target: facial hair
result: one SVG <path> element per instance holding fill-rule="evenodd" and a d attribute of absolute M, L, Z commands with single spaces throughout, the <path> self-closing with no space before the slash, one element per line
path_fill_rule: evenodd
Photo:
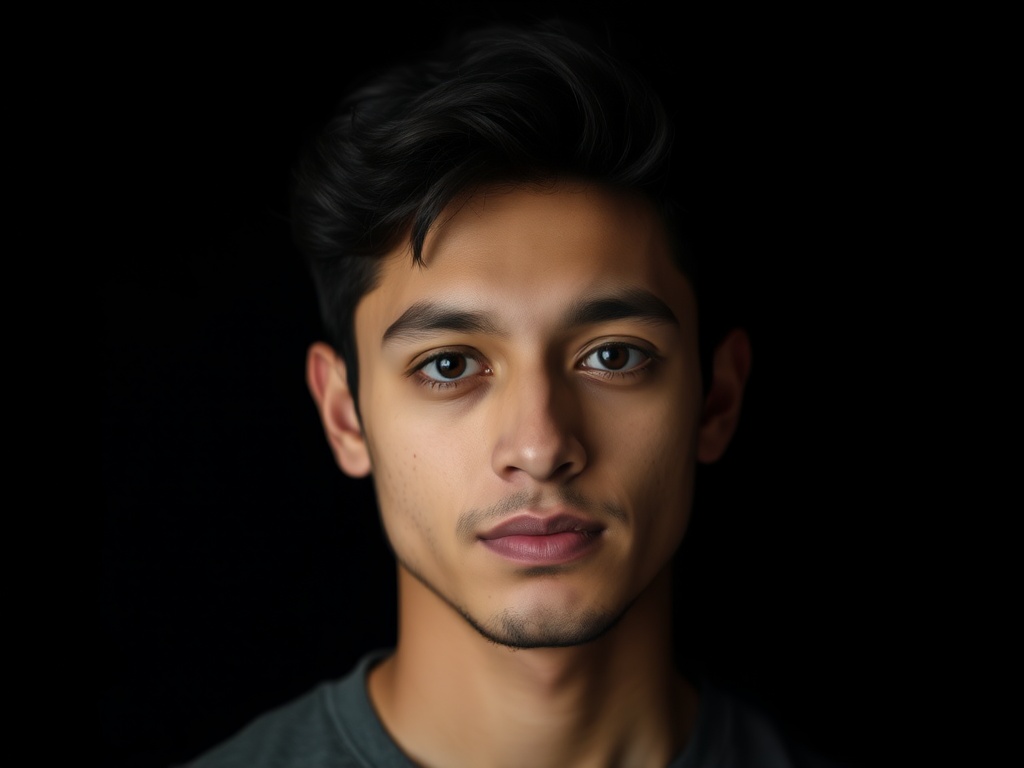
<path fill-rule="evenodd" d="M 528 613 L 507 607 L 485 622 L 474 616 L 433 584 L 420 572 L 396 554 L 396 559 L 411 575 L 448 605 L 484 638 L 493 643 L 515 649 L 566 647 L 581 645 L 595 641 L 616 625 L 632 606 L 633 600 L 617 611 L 586 610 L 578 613 L 550 610 L 535 611 Z M 483 523 L 498 519 L 516 510 L 540 505 L 535 493 L 517 492 L 488 507 L 471 510 L 461 515 L 456 525 L 456 534 L 462 538 L 472 537 Z M 599 513 L 626 523 L 628 516 L 622 508 L 610 503 L 598 505 L 571 489 L 561 488 L 558 492 L 559 502 L 591 515 Z M 556 575 L 570 566 L 557 566 L 528 567 L 521 572 L 524 577 Z"/>

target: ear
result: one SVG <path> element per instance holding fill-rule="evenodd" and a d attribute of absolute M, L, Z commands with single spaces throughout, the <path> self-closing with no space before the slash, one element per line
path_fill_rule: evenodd
<path fill-rule="evenodd" d="M 307 384 L 318 409 L 325 433 L 338 465 L 347 474 L 353 477 L 364 477 L 371 472 L 371 464 L 368 449 L 357 414 L 353 396 L 348 385 L 347 370 L 344 362 L 329 345 L 322 342 L 312 344 L 307 352 L 306 369 Z"/>
<path fill-rule="evenodd" d="M 698 438 L 697 460 L 704 463 L 714 463 L 723 455 L 731 440 L 738 424 L 743 396 L 751 365 L 751 347 L 748 334 L 743 329 L 735 329 L 725 336 L 714 352 L 711 385 L 705 399 Z"/>

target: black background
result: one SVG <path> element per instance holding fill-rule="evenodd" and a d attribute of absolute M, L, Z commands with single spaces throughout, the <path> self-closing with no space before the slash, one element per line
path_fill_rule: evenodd
<path fill-rule="evenodd" d="M 468 12 L 452 4 L 445 13 L 392 8 L 303 16 L 296 12 L 244 19 L 150 19 L 110 64 L 121 116 L 112 127 L 119 203 L 110 211 L 114 237 L 104 295 L 107 322 L 103 619 L 103 760 L 108 766 L 161 766 L 190 757 L 229 735 L 253 716 L 347 670 L 364 651 L 393 641 L 394 575 L 367 481 L 350 481 L 334 466 L 304 383 L 304 350 L 319 334 L 311 286 L 287 235 L 285 200 L 289 166 L 305 136 L 359 72 L 424 48 Z M 905 512 L 917 492 L 903 460 L 915 438 L 902 393 L 911 383 L 905 344 L 918 322 L 907 296 L 918 265 L 907 241 L 901 191 L 908 186 L 911 133 L 905 121 L 914 68 L 903 61 L 905 27 L 835 9 L 827 15 L 680 10 L 669 18 L 644 3 L 623 7 L 562 3 L 541 7 L 599 23 L 623 52 L 653 66 L 692 101 L 686 148 L 735 270 L 755 353 L 746 409 L 736 440 L 723 461 L 700 475 L 694 522 L 680 562 L 680 648 L 720 678 L 756 696 L 825 750 L 874 761 L 917 696 L 906 671 L 915 584 L 904 559 Z M 519 4 L 472 11 L 478 18 L 530 16 Z"/>

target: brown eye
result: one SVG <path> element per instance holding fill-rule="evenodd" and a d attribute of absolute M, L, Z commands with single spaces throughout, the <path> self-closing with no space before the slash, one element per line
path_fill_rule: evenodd
<path fill-rule="evenodd" d="M 603 367 L 613 370 L 619 370 L 625 366 L 629 361 L 629 350 L 621 347 L 605 347 L 598 350 L 596 354 L 599 361 Z"/>
<path fill-rule="evenodd" d="M 437 371 L 442 377 L 450 379 L 457 378 L 463 374 L 467 367 L 467 362 L 465 356 L 456 354 L 446 354 L 437 358 L 434 362 Z"/>
<path fill-rule="evenodd" d="M 465 354 L 456 352 L 443 352 L 426 361 L 420 369 L 423 375 L 434 381 L 443 382 L 457 380 L 480 372 L 482 368 L 480 363 Z"/>
<path fill-rule="evenodd" d="M 626 372 L 641 367 L 651 358 L 649 354 L 638 348 L 627 344 L 610 344 L 598 348 L 587 355 L 582 362 L 583 367 L 599 371 L 614 372 Z"/>

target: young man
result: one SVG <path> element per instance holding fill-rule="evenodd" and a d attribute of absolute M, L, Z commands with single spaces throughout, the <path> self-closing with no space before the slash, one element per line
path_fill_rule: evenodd
<path fill-rule="evenodd" d="M 716 461 L 726 450 L 738 421 L 752 354 L 745 333 L 709 322 L 673 163 L 672 123 L 652 89 L 581 36 L 542 26 L 529 29 L 483 29 L 459 39 L 431 59 L 395 69 L 365 84 L 349 98 L 298 169 L 294 201 L 295 235 L 312 266 L 328 340 L 309 349 L 307 379 L 337 463 L 350 476 L 372 475 L 384 526 L 399 567 L 399 633 L 394 648 L 371 652 L 344 680 L 333 682 L 262 718 L 194 763 L 195 768 L 222 766 L 788 766 L 806 763 L 768 720 L 702 680 L 688 680 L 674 669 L 670 588 L 672 559 L 687 529 L 696 463 Z"/>

